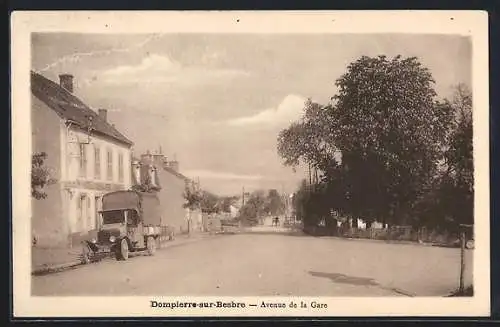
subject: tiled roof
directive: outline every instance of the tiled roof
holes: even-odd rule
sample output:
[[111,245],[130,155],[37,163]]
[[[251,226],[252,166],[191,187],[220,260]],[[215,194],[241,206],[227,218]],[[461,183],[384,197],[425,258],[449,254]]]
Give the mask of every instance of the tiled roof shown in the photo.
[[83,129],[87,129],[89,124],[89,117],[92,117],[92,125],[93,131],[130,146],[134,144],[113,126],[104,120],[94,111],[90,108],[78,98],[64,89],[58,84],[50,80],[39,74],[31,71],[31,90],[34,95],[57,113],[61,118],[69,120]]
[[192,182],[192,180],[181,173],[177,171],[172,168],[165,166],[164,165],[163,170],[164,170],[170,173],[179,178],[184,180],[186,182]]

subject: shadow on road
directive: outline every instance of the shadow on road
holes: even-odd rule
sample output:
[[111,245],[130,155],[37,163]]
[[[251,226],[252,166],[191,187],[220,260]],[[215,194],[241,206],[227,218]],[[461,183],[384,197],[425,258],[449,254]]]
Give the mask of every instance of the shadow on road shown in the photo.
[[309,274],[315,277],[324,278],[328,278],[334,283],[348,284],[358,286],[375,286],[381,289],[387,290],[392,292],[406,296],[411,297],[415,296],[415,295],[403,290],[391,287],[386,287],[380,284],[372,278],[351,276],[343,274],[337,273],[329,273],[309,271]]

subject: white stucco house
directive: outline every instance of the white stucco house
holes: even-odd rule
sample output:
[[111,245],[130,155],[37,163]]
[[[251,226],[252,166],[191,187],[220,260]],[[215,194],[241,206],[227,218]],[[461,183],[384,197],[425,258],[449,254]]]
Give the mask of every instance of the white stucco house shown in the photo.
[[107,110],[101,109],[95,111],[73,94],[73,76],[66,74],[60,76],[60,84],[56,83],[35,72],[31,72],[31,94],[32,153],[46,152],[47,156],[45,164],[53,173],[55,183],[44,188],[48,198],[38,200],[32,199],[32,230],[34,243],[41,245],[75,244],[99,226],[100,222],[98,212],[102,195],[110,191],[129,189],[131,185],[131,150],[133,143],[114,127],[107,119]]

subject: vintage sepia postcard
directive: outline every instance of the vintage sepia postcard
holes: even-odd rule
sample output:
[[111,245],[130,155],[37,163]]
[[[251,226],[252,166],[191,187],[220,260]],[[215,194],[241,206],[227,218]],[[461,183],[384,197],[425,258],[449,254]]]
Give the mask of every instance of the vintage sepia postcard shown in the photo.
[[488,316],[490,311],[488,33],[487,13],[476,11],[152,12],[25,12],[12,13],[12,52],[13,308],[15,317],[330,316]]

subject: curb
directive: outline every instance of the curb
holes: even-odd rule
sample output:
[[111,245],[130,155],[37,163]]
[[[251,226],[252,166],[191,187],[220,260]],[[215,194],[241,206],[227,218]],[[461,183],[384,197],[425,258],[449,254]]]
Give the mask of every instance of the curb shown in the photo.
[[363,238],[341,237],[337,236],[317,236],[315,237],[327,239],[329,238],[341,240],[355,241],[372,242],[390,244],[391,244],[414,245],[432,247],[444,247],[434,243],[423,243],[408,241],[386,240],[373,239]]
[[36,276],[46,275],[47,274],[59,272],[73,268],[84,264],[79,260],[77,261],[73,261],[71,262],[54,265],[38,268],[32,271],[31,275]]
[[[43,266],[39,268],[35,268],[31,273],[32,276],[41,276],[53,273],[55,273],[77,268],[77,267],[87,265],[78,260],[68,262],[59,264]],[[159,250],[175,247],[202,240],[207,239],[213,238],[219,236],[223,236],[224,234],[221,233],[199,237],[195,237],[189,238],[190,237],[182,238],[183,242],[167,241],[163,244]]]

